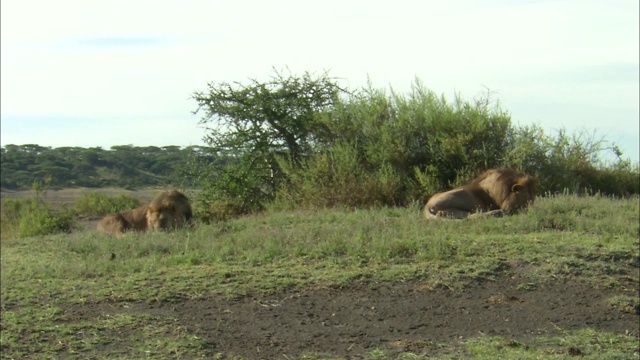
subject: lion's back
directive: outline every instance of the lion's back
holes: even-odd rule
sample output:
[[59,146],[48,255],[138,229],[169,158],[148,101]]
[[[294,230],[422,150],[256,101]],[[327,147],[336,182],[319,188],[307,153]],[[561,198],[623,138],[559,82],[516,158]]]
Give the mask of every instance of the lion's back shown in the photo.
[[133,230],[136,231],[145,231],[147,228],[147,222],[146,217],[148,206],[144,205],[137,208],[123,212],[120,212],[107,215],[99,221],[96,227],[98,231],[106,233],[110,235],[121,236],[124,232]]
[[130,229],[138,231],[143,231],[147,230],[147,217],[148,205],[145,205],[138,207],[128,211],[121,213],[123,218],[128,222]]
[[96,227],[97,231],[103,232],[107,234],[115,236],[119,236],[127,230],[127,224],[126,222],[120,213],[116,213],[107,215],[101,219],[98,223]]

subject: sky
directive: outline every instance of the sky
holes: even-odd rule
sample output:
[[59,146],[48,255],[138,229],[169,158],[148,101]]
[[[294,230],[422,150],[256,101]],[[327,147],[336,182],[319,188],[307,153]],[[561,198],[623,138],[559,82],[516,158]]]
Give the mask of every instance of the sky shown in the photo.
[[235,82],[248,83],[248,79],[268,80],[275,70],[288,69],[294,74],[327,72],[346,88],[357,89],[371,82],[374,87],[408,93],[417,77],[427,88],[452,100],[457,93],[469,101],[490,90],[503,109],[509,112],[515,125],[537,125],[554,135],[560,128],[571,132],[582,131],[618,145],[627,159],[639,161],[639,2],[635,0],[298,0],[151,0],[1,0],[0,144],[99,147],[130,144],[135,146],[202,145],[206,130],[198,123],[204,113],[192,114],[198,106],[191,94],[206,90],[208,83]]

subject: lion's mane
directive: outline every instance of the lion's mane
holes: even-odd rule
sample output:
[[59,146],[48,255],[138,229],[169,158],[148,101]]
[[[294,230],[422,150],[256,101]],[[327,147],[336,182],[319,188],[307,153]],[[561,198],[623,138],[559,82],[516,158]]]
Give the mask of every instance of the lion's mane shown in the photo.
[[183,227],[191,221],[193,215],[191,206],[188,198],[182,193],[176,190],[163,191],[150,202],[147,213],[147,224],[149,229],[153,230],[158,229],[167,230],[179,228]]

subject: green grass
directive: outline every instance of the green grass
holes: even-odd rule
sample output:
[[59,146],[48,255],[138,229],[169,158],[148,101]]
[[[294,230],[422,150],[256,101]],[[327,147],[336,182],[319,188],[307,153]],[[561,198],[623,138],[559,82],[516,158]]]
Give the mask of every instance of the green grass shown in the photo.
[[519,342],[498,337],[483,336],[467,341],[464,348],[465,357],[476,359],[559,359],[577,356],[583,359],[603,360],[608,359],[637,359],[639,355],[637,337],[633,336],[602,333],[587,329],[575,331],[562,331],[561,336],[539,336],[533,345],[526,345]]
[[411,351],[404,352],[399,356],[392,356],[388,351],[376,349],[367,354],[366,359],[387,359],[392,358],[421,360],[426,359],[476,359],[480,360],[517,359],[521,360],[554,359],[560,360],[572,357],[583,359],[603,360],[608,359],[636,359],[640,356],[637,337],[624,334],[620,335],[601,333],[592,330],[586,329],[575,331],[561,331],[561,336],[540,336],[531,344],[527,344],[510,339],[496,336],[481,336],[465,341],[458,347],[447,344],[440,344],[427,341],[397,344],[398,346],[412,348],[426,353],[435,352],[444,353],[439,355],[421,355]]
[[[115,316],[97,316],[93,321],[79,322],[65,318],[59,304],[123,304],[140,301],[182,302],[188,299],[205,299],[221,295],[230,299],[249,294],[268,294],[290,289],[348,286],[354,282],[365,283],[418,280],[428,287],[442,285],[457,290],[474,280],[494,279],[507,275],[518,275],[521,280],[518,290],[532,291],[545,282],[566,279],[590,282],[594,287],[623,289],[638,288],[639,240],[639,198],[613,199],[605,197],[561,196],[541,199],[526,213],[504,218],[454,221],[425,221],[418,209],[390,208],[345,212],[336,210],[275,212],[250,216],[209,225],[201,225],[171,233],[127,234],[119,240],[93,231],[1,240],[2,357],[25,358],[91,356],[94,347],[113,349],[114,357],[207,357],[202,339],[165,317],[128,313]],[[496,358],[555,359],[564,358],[572,347],[589,358],[638,358],[637,335],[615,335],[586,331],[566,332],[561,337],[539,337],[534,344],[522,346],[507,339],[482,337],[465,341],[461,346],[434,344],[447,350],[442,358]],[[621,296],[609,300],[610,305],[628,313],[638,308],[638,297]],[[390,354],[376,350],[366,356],[370,358],[386,358]],[[402,358],[425,358],[406,350]],[[122,354],[115,350],[128,341],[132,342]],[[124,332],[135,334],[123,339]]]

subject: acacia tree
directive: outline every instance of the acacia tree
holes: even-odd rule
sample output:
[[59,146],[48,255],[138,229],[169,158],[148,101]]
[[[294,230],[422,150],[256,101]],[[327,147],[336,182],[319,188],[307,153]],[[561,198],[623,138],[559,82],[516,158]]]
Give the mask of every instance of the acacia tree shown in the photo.
[[193,96],[199,106],[194,113],[205,112],[200,122],[207,128],[206,142],[223,163],[213,163],[206,167],[193,168],[192,174],[200,177],[200,183],[206,191],[202,195],[209,198],[229,198],[240,203],[246,212],[260,207],[264,200],[272,199],[283,174],[276,160],[277,156],[287,156],[294,163],[299,163],[302,158],[311,153],[328,138],[329,131],[317,114],[335,105],[341,91],[337,84],[326,72],[318,76],[306,72],[301,76],[286,74],[274,70],[274,74],[269,81],[263,82],[251,78],[248,85],[237,83],[209,83],[207,91],[195,92]]

